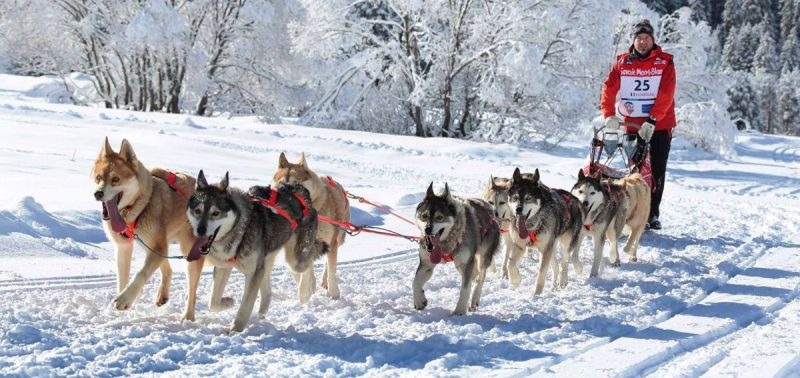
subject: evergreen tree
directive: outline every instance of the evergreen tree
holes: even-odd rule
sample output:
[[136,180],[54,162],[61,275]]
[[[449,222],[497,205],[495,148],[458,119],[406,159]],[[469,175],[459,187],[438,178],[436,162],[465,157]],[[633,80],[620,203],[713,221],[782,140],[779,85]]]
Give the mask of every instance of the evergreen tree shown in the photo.
[[800,135],[800,98],[798,98],[798,85],[800,85],[800,70],[789,70],[785,68],[782,72],[778,87],[778,107],[780,118],[779,122],[780,126],[780,130],[775,131],[788,134]]
[[750,74],[745,72],[739,72],[734,75],[734,85],[728,91],[728,95],[731,101],[728,110],[733,119],[742,118],[749,122],[758,124],[759,114],[760,114],[758,97],[751,81]]
[[720,28],[720,42],[723,46],[724,50],[731,34],[737,32],[736,28],[742,25],[742,15],[741,11],[742,7],[742,0],[726,0],[722,16],[722,22]]
[[711,5],[708,1],[698,0],[693,0],[689,2],[689,6],[692,12],[692,20],[696,22],[702,21],[708,23],[706,24],[711,24],[712,12]]
[[776,42],[771,33],[769,33],[769,27],[767,20],[764,20],[759,26],[757,34],[761,35],[762,37],[754,55],[753,62],[753,70],[757,73],[765,73],[774,74],[778,73],[780,69],[779,50]]
[[731,32],[733,33],[729,33],[723,45],[722,58],[722,66],[723,70],[732,71],[736,71],[740,70],[741,64],[738,53],[738,45],[739,39],[737,33]]
[[764,17],[765,13],[762,7],[763,1],[755,0],[743,0],[741,3],[741,18],[740,22],[746,24],[751,25],[755,25],[761,22]]
[[798,36],[798,26],[794,25],[786,38],[784,39],[780,54],[782,66],[784,68],[788,68],[788,70],[794,70],[800,67],[800,36]]
[[759,32],[761,29],[758,25],[752,26],[749,24],[745,24],[740,29],[739,43],[735,47],[734,51],[736,52],[739,64],[739,70],[750,72],[753,72],[754,64],[754,55],[760,45],[760,37]]
[[791,33],[796,21],[796,8],[795,4],[796,0],[781,0],[780,19],[780,38],[777,40],[781,43],[788,39]]
[[751,125],[764,132],[769,133],[773,132],[780,121],[781,123],[777,98],[778,74],[768,73],[764,71],[757,71],[754,75],[753,80],[757,93],[760,112],[758,121]]

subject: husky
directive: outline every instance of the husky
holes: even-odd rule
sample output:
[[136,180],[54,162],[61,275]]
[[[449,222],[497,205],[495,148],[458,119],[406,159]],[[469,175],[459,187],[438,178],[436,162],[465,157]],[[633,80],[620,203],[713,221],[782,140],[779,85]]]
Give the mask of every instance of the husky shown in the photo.
[[[141,293],[142,287],[156,270],[160,267],[161,279],[155,302],[158,307],[168,302],[172,273],[171,267],[166,259],[169,242],[178,241],[183,256],[187,256],[195,240],[185,212],[189,197],[194,191],[195,179],[184,174],[175,174],[160,168],[147,169],[138,159],[129,141],[123,139],[119,152],[114,152],[107,137],[92,169],[92,178],[95,185],[94,198],[102,203],[103,224],[106,235],[115,244],[117,271],[117,295],[111,305],[118,310],[127,310]],[[197,286],[203,266],[203,259],[188,264],[188,280],[187,301],[182,319],[193,321]],[[129,283],[130,269],[135,238],[145,248],[146,254],[144,265]]]
[[512,242],[509,231],[512,225],[514,219],[512,210],[508,203],[508,191],[510,179],[506,178],[490,176],[490,180],[485,188],[482,198],[492,206],[495,220],[499,223],[502,239],[505,246],[505,254],[502,269],[502,277],[508,279],[508,263]]
[[[317,174],[309,168],[304,153],[301,153],[300,161],[295,164],[290,163],[283,152],[279,156],[278,168],[273,178],[273,186],[282,183],[303,185],[310,193],[314,207],[319,214],[335,221],[346,223],[350,221],[350,208],[344,188],[330,177]],[[342,230],[330,223],[319,223],[318,237],[329,245],[330,250],[327,254],[327,264],[321,280],[321,286],[327,290],[327,295],[334,299],[338,299],[340,295],[336,273],[338,249],[344,242],[345,234]]]
[[312,293],[314,284],[313,261],[327,251],[327,244],[317,240],[317,215],[308,191],[300,185],[282,185],[277,188],[254,186],[246,193],[236,187],[230,187],[228,173],[219,184],[209,185],[202,170],[198,174],[196,190],[190,199],[186,212],[193,232],[197,239],[190,254],[207,253],[206,260],[214,266],[212,290],[209,307],[213,313],[233,306],[233,298],[221,297],[233,267],[245,274],[245,285],[242,301],[229,332],[241,332],[248,323],[259,290],[261,297],[259,312],[261,316],[266,315],[271,299],[271,275],[277,253],[281,248],[285,250],[287,264],[291,272],[299,277],[299,294],[306,302]]
[[[548,263],[552,265],[554,276],[553,286],[566,287],[568,280],[568,263],[571,258],[576,274],[582,274],[582,266],[579,259],[580,243],[582,239],[585,210],[580,202],[570,193],[562,190],[551,189],[541,183],[538,169],[531,175],[523,175],[516,167],[509,188],[509,204],[515,211],[515,220],[510,232],[512,241],[511,253],[508,264],[509,276],[513,287],[518,287],[521,281],[518,265],[528,246],[533,246],[540,251],[541,257],[533,295],[541,294],[545,283]],[[556,256],[556,242],[561,244],[561,260],[559,277],[559,266]]]
[[594,257],[590,277],[596,277],[599,273],[606,236],[611,244],[610,259],[613,266],[620,266],[617,243],[626,225],[631,229],[630,236],[624,248],[631,262],[637,261],[636,254],[641,236],[646,226],[650,209],[650,192],[649,188],[640,174],[636,173],[624,177],[617,181],[604,180],[594,177],[585,176],[583,170],[579,170],[578,179],[571,191],[586,208],[588,213],[585,227],[592,236],[594,247]]
[[[416,223],[421,232],[419,252],[420,260],[413,283],[414,308],[418,310],[424,309],[428,303],[424,293],[423,286],[431,277],[435,266],[443,261],[453,261],[462,278],[461,290],[453,315],[464,315],[469,307],[469,311],[475,311],[479,304],[479,300],[487,269],[491,263],[500,241],[499,225],[494,220],[492,206],[480,199],[464,199],[452,196],[446,183],[444,191],[440,196],[435,195],[431,183],[422,202],[416,208]],[[470,302],[469,290],[474,279],[475,283]]]

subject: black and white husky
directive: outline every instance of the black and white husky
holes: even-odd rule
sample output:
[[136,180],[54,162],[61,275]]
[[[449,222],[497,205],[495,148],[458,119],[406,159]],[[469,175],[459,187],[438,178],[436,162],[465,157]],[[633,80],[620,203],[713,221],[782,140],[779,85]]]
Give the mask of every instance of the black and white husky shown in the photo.
[[[460,293],[453,315],[461,315],[477,309],[487,270],[492,261],[500,241],[499,227],[493,216],[493,211],[490,205],[483,200],[474,198],[464,199],[451,195],[446,183],[442,195],[434,195],[432,182],[423,200],[416,208],[416,223],[421,232],[419,252],[420,260],[413,283],[414,308],[418,310],[424,309],[428,303],[423,288],[424,284],[430,279],[437,264],[453,261],[462,278]],[[474,280],[475,284],[470,301],[470,286]]]
[[311,297],[315,284],[313,261],[327,252],[327,244],[317,240],[317,213],[313,208],[308,191],[300,185],[281,185],[276,188],[254,186],[247,192],[229,186],[228,175],[218,184],[208,185],[203,170],[199,172],[195,194],[189,200],[187,214],[197,239],[189,256],[207,251],[206,261],[214,265],[213,284],[209,308],[215,312],[233,306],[233,299],[222,295],[231,271],[235,267],[245,275],[245,286],[241,304],[231,328],[233,332],[241,332],[248,323],[259,290],[261,295],[259,314],[266,315],[271,299],[271,275],[276,255],[280,249],[285,249],[287,265],[293,273],[299,275],[299,296]]
[[[568,280],[568,263],[571,258],[576,274],[582,274],[582,266],[579,259],[580,244],[582,237],[585,214],[584,206],[571,194],[563,190],[551,189],[541,183],[538,169],[532,174],[521,174],[518,167],[513,174],[509,190],[509,204],[515,212],[515,220],[510,232],[512,243],[511,255],[508,264],[509,276],[513,287],[517,287],[521,281],[518,265],[528,246],[535,246],[542,254],[533,295],[539,294],[543,291],[548,264],[552,264],[554,275],[554,286],[566,287]],[[556,243],[561,243],[562,248],[560,270],[556,257]]]

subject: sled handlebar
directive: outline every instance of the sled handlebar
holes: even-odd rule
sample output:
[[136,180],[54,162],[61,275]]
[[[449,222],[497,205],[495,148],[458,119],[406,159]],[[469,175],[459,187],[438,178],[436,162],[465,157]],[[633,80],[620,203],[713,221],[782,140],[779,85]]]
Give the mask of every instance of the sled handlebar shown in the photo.
[[[621,127],[628,127],[636,129],[637,133],[641,126],[641,125],[631,122],[620,122],[619,125]],[[600,133],[605,131],[605,128],[602,124],[599,128],[594,128],[594,132],[596,138]]]

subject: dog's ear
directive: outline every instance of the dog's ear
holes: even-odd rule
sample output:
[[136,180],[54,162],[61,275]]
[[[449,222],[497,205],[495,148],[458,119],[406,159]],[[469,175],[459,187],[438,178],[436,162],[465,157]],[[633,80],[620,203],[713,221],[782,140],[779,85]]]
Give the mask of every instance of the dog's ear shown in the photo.
[[449,189],[449,187],[447,183],[445,183],[444,193],[443,191],[442,196],[443,197],[449,201],[452,199]]
[[112,156],[114,153],[113,149],[109,142],[108,138],[106,135],[104,144],[100,154],[101,157],[105,157]]
[[495,184],[495,181],[493,175],[490,175],[490,187],[494,190],[495,190],[499,187]]
[[433,188],[433,182],[431,182],[427,190],[425,198],[431,198],[435,197],[435,194]]
[[520,181],[522,180],[522,176],[519,168],[517,167],[514,172],[512,176],[512,180],[515,182]]
[[127,140],[128,139],[123,139],[120,149],[119,156],[124,160],[129,163],[134,163],[132,162],[138,161],[131,145]]
[[583,171],[583,169],[580,169],[578,175],[578,180],[584,180],[586,177]]
[[538,168],[536,168],[532,178],[533,182],[538,184],[540,177],[539,171]]
[[281,152],[279,158],[279,168],[284,168],[289,166],[289,162],[284,152]]
[[305,152],[301,152],[301,155],[300,160],[298,163],[298,165],[302,165],[303,167],[308,168],[308,167],[304,153]]
[[198,189],[207,187],[208,185],[206,178],[205,178],[203,170],[201,169],[198,174],[196,182],[196,188]]
[[229,173],[226,171],[225,175],[221,182],[220,183],[220,187],[223,191],[227,191],[227,189],[229,185]]

